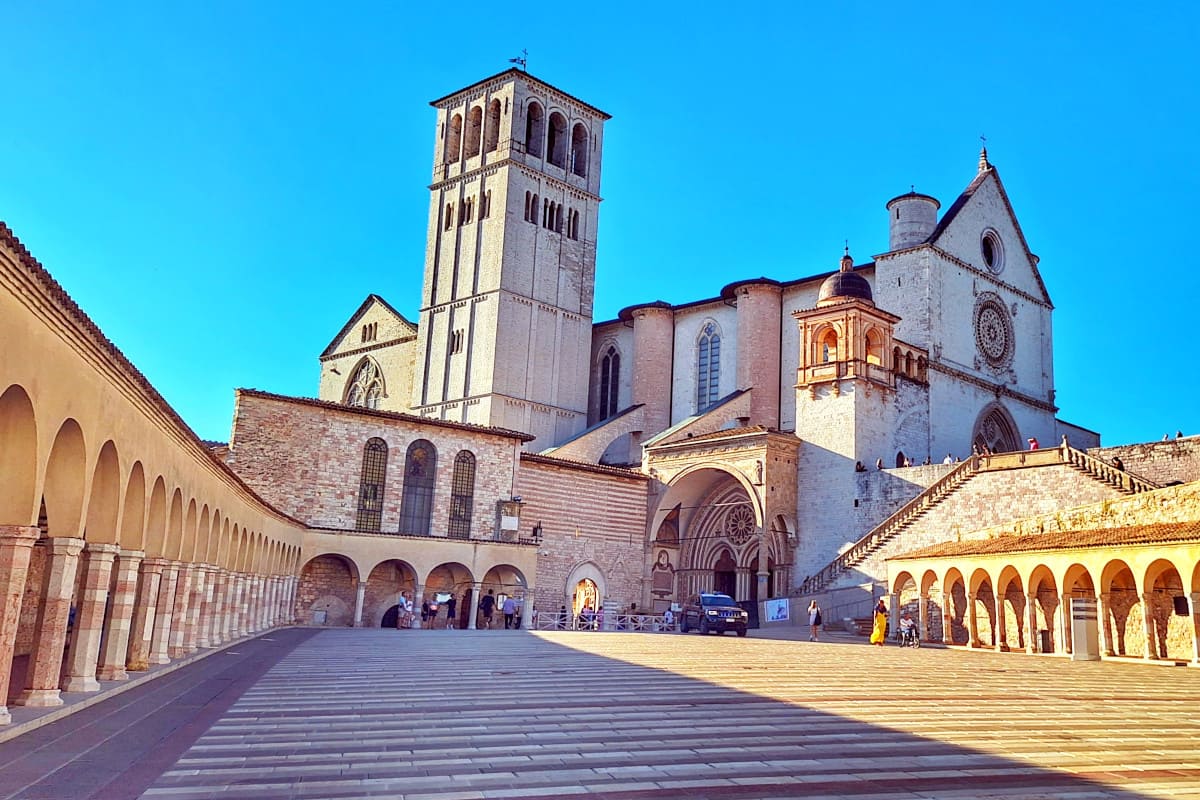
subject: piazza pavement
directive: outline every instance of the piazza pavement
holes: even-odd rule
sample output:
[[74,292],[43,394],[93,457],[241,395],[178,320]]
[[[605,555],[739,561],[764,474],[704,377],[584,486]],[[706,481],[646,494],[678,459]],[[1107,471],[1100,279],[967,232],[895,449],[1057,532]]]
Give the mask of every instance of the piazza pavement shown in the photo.
[[240,643],[0,745],[0,798],[66,800],[225,800],[389,798],[396,800],[459,800],[575,797],[720,800],[763,798],[1121,798],[1200,798],[1200,670],[937,648],[868,647],[862,639],[835,635],[813,644],[797,629],[739,637],[667,634],[286,628]]

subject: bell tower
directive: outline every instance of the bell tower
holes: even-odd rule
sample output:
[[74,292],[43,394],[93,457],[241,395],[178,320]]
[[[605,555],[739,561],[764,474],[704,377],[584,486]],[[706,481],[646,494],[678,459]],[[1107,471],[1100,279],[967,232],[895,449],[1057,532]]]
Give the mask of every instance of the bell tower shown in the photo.
[[525,431],[538,437],[528,446],[535,450],[555,445],[586,427],[603,124],[610,116],[515,67],[432,102],[437,111],[429,222],[419,330],[413,407],[424,416]]

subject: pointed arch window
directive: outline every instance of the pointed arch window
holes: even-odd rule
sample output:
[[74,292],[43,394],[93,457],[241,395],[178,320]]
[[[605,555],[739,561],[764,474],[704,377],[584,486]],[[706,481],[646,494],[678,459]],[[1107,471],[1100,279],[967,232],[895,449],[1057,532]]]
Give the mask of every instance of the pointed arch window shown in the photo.
[[475,456],[469,451],[459,451],[455,458],[451,490],[448,534],[449,538],[464,539],[470,538],[476,463]]
[[382,510],[386,476],[387,454],[387,443],[376,437],[368,440],[364,447],[357,513],[355,529],[359,531],[379,532],[381,528]]
[[601,362],[599,419],[604,420],[614,415],[618,409],[618,400],[620,380],[620,355],[614,346],[610,346],[606,352]]
[[697,345],[697,411],[705,411],[718,400],[720,365],[720,336],[714,323],[708,322],[703,329]]
[[436,450],[431,442],[420,439],[413,442],[409,447],[406,455],[399,532],[404,534],[430,536],[430,528],[436,469]]
[[383,381],[378,367],[372,359],[366,359],[358,368],[351,379],[347,392],[345,401],[347,405],[374,409],[378,409],[383,392]]

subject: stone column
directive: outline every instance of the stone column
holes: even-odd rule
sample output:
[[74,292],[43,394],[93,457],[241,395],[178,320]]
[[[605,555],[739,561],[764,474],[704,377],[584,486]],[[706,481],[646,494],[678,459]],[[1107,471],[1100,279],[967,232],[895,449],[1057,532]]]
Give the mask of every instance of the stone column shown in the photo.
[[194,580],[193,565],[181,563],[177,565],[177,575],[171,626],[167,654],[172,660],[184,655],[187,651],[184,647],[190,602],[191,588]]
[[284,583],[285,589],[281,623],[284,625],[291,625],[295,623],[295,611],[296,593],[298,585],[298,577],[294,576],[286,576]]
[[200,613],[197,623],[197,631],[196,644],[198,648],[208,648],[212,647],[213,625],[213,603],[216,575],[216,568],[210,564],[202,564],[200,568],[203,575],[203,589],[197,603],[200,609]]
[[33,546],[41,534],[37,526],[0,525],[0,628],[0,724],[11,723],[11,715],[7,708],[7,701],[15,642],[19,626],[21,605]]
[[1066,654],[1071,654],[1073,651],[1073,644],[1071,640],[1071,622],[1070,595],[1063,594],[1059,598],[1059,603],[1057,612],[1058,622],[1058,636],[1061,643],[1059,649]]
[[918,614],[919,637],[922,641],[931,642],[929,626],[929,607],[930,599],[928,595],[922,594],[919,599]]
[[209,624],[210,628],[209,637],[211,645],[215,647],[220,645],[224,642],[225,602],[227,583],[227,571],[219,567],[214,567],[211,580],[212,586],[212,599]]
[[45,567],[35,628],[35,637],[29,658],[24,689],[15,701],[16,705],[41,707],[62,705],[59,683],[67,634],[68,621],[79,556],[85,543],[81,538],[47,538],[37,542],[36,546],[45,548]]
[[1098,605],[1098,623],[1101,648],[1101,652],[1106,656],[1115,656],[1115,651],[1113,633],[1110,617],[1111,613],[1109,607],[1111,596],[1107,591],[1097,595]]
[[352,627],[362,627],[362,621],[366,590],[366,582],[361,579],[357,582],[355,603]]
[[248,576],[247,616],[246,626],[249,633],[253,634],[260,631],[259,616],[262,600],[262,577],[256,574]]
[[533,623],[533,613],[535,589],[532,585],[527,587],[525,602],[522,607],[521,616],[521,627],[526,630],[531,630]]
[[995,645],[997,650],[1006,652],[1010,650],[1007,639],[1007,625],[1006,602],[1004,596],[994,592],[996,613],[995,625],[996,629],[996,640]]
[[128,679],[126,663],[136,604],[139,568],[145,555],[143,551],[120,549],[117,555],[114,568],[115,578],[106,613],[104,638],[97,675],[100,680],[119,681]]
[[1026,607],[1027,617],[1026,653],[1032,654],[1040,652],[1040,646],[1037,619],[1038,598],[1036,594],[1028,594]]
[[968,628],[969,634],[968,647],[974,649],[982,647],[979,639],[978,628],[977,610],[976,606],[977,596],[974,592],[967,595]]
[[277,627],[280,623],[280,601],[282,594],[282,582],[280,576],[272,575],[269,579],[269,588],[270,586],[267,625],[272,628]]
[[420,619],[420,613],[422,605],[425,600],[425,585],[418,583],[415,585],[414,598],[414,617],[418,622],[421,628],[424,629],[429,626],[430,622]]
[[953,597],[951,592],[942,592],[941,598],[942,604],[942,618],[943,636],[942,643],[948,645],[953,644]]
[[176,598],[179,566],[177,562],[167,561],[162,570],[162,577],[160,581],[149,660],[149,664],[166,664],[170,662],[169,649],[172,627],[176,624],[174,603]]
[[69,692],[97,692],[100,687],[96,676],[113,563],[120,549],[116,544],[87,543],[82,553],[80,568],[83,572],[83,580],[79,596],[76,603],[76,614],[67,673],[61,684],[61,690]]
[[144,559],[139,569],[140,575],[126,660],[126,669],[130,671],[143,671],[149,668],[152,646],[153,632],[157,615],[157,605],[163,570],[168,562],[162,559]]
[[1142,603],[1143,623],[1145,638],[1145,658],[1149,660],[1158,660],[1159,656],[1153,614],[1153,594],[1149,592],[1142,595]]
[[477,630],[478,607],[482,588],[482,583],[477,582],[472,584],[469,596],[470,600],[468,615],[468,630]]
[[249,635],[246,626],[246,604],[247,582],[246,576],[241,573],[234,573],[234,590],[232,596],[232,634],[236,639]]
[[198,643],[201,633],[201,620],[205,596],[206,575],[205,564],[193,564],[191,568],[192,579],[183,646],[184,652],[189,654],[198,651]]
[[1193,592],[1188,595],[1192,624],[1193,650],[1192,665],[1200,665],[1200,592]]
[[222,601],[223,617],[222,626],[222,639],[227,642],[237,638],[237,612],[238,590],[238,574],[228,569],[225,574],[225,589]]

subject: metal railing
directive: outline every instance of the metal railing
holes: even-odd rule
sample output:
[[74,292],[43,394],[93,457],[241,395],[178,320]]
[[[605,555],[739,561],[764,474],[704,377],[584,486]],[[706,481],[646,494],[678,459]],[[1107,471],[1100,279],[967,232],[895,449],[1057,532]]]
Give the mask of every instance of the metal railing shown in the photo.
[[674,632],[677,628],[675,622],[668,626],[662,614],[604,614],[603,618],[595,617],[589,619],[569,614],[550,613],[544,614],[535,612],[532,629],[537,630],[634,632]]
[[799,597],[820,592],[842,572],[860,563],[889,540],[901,529],[942,499],[975,473],[979,468],[978,457],[972,456],[955,466],[948,472],[849,547],[821,570],[805,579],[795,592]]

